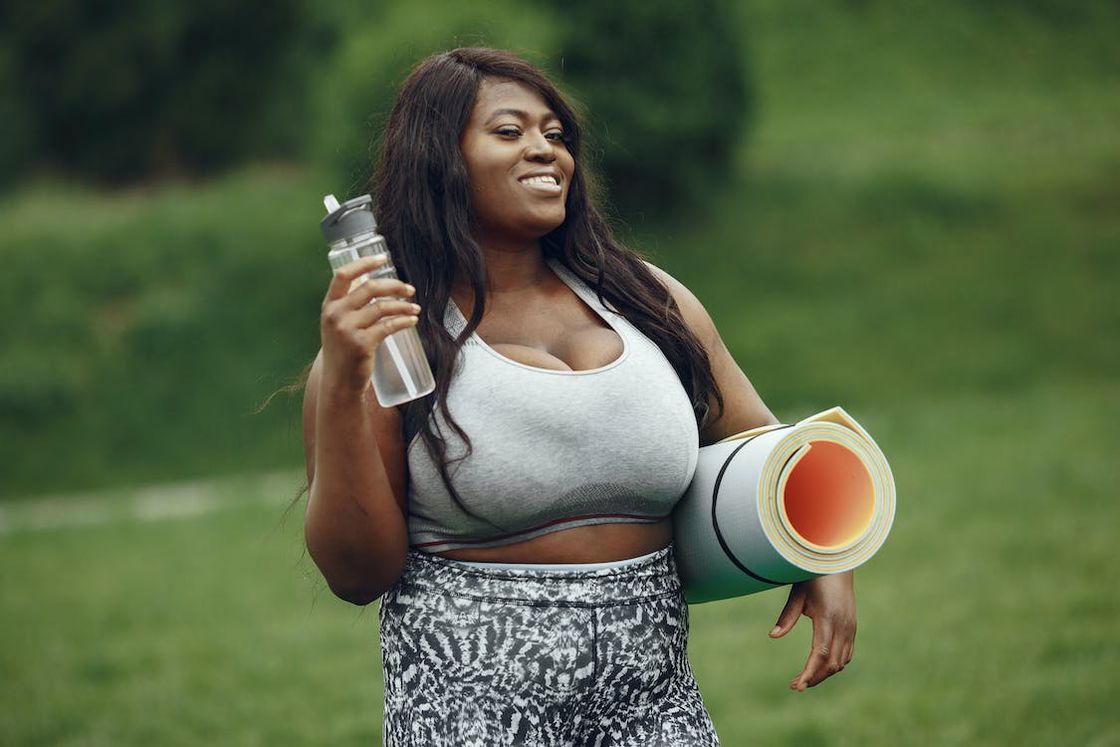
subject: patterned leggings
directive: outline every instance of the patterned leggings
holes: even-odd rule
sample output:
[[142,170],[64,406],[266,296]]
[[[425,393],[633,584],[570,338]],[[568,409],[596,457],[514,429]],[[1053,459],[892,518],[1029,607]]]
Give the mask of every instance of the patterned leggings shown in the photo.
[[686,657],[687,609],[669,547],[645,560],[619,567],[595,570],[476,569],[430,554],[411,551],[401,580],[382,598],[379,616],[385,686],[384,744],[388,747],[490,747],[496,745],[594,746],[719,745]]

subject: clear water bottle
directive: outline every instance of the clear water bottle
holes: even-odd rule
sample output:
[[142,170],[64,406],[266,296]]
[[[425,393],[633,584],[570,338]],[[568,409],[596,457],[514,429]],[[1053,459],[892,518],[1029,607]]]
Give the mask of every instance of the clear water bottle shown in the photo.
[[[376,223],[372,211],[372,198],[367,194],[339,204],[334,195],[327,195],[323,200],[328,214],[320,224],[329,248],[328,259],[333,272],[360,258],[384,254],[390,258],[385,264],[355,280],[355,284],[374,278],[397,278],[385,240],[376,230]],[[378,402],[384,407],[396,406],[431,393],[435,387],[434,379],[418,333],[414,326],[389,334],[376,354],[372,382]]]

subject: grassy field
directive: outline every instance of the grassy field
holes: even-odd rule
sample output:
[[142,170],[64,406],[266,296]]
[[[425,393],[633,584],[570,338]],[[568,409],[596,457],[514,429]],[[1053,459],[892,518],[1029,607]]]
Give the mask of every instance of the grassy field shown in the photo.
[[[1120,386],[1042,388],[1025,396],[969,395],[929,401],[905,411],[860,413],[893,462],[901,499],[895,528],[884,550],[858,574],[860,629],[855,662],[834,680],[800,695],[785,689],[807,654],[807,620],[785,641],[765,637],[784,600],[783,591],[693,607],[690,655],[724,744],[809,745],[950,744],[1107,745],[1120,743],[1120,728],[1113,705],[1120,694],[1120,646],[1115,635],[1120,606],[1106,584],[1106,569],[1114,566],[1117,466],[1106,444],[1116,444],[1120,428],[1106,413],[1120,407]],[[174,518],[128,518],[129,494],[82,499],[75,506],[101,505],[104,522],[34,529],[26,505],[12,506],[0,542],[0,745],[376,745],[380,726],[380,681],[375,606],[357,609],[332,598],[301,549],[299,512],[282,523],[284,499],[299,485],[298,473],[284,477],[199,486],[192,494],[210,496],[210,513]]]
[[[808,625],[778,643],[765,637],[783,602],[782,592],[692,608],[691,656],[710,709],[726,745],[1120,745],[1120,649],[1115,574],[1120,394],[1120,307],[1113,299],[1120,275],[1120,64],[1108,31],[1117,14],[1100,3],[1053,15],[927,5],[904,13],[890,5],[755,1],[739,12],[760,92],[756,130],[740,155],[741,180],[684,224],[636,222],[627,231],[704,301],[738,361],[779,416],[789,420],[841,403],[876,435],[894,468],[899,491],[896,527],[883,551],[857,575],[861,625],[855,662],[832,682],[800,696],[785,689],[807,653]],[[353,745],[378,743],[380,699],[375,607],[358,610],[332,598],[302,550],[299,509],[281,521],[301,478],[294,472],[174,487],[0,502],[0,745]],[[69,454],[92,484],[296,463],[301,452],[295,406],[282,400],[257,423],[247,425],[254,401],[298,369],[307,352],[266,337],[245,341],[243,362],[205,332],[245,311],[262,330],[277,318],[294,330],[318,294],[261,271],[278,245],[293,262],[316,243],[312,215],[320,186],[309,170],[252,169],[213,184],[106,196],[47,185],[3,198],[0,256],[34,262],[40,219],[61,195],[77,210],[75,223],[54,228],[76,277],[46,289],[78,308],[96,283],[97,253],[82,254],[75,225],[99,236],[94,249],[111,252],[117,236],[171,237],[151,262],[193,250],[207,252],[222,277],[201,283],[171,273],[131,305],[97,307],[93,331],[65,328],[41,363],[0,350],[0,402],[31,406],[4,438]],[[128,377],[103,394],[65,364],[71,354],[110,373],[190,368],[187,385],[172,381],[127,409]],[[76,415],[68,441],[49,441],[33,419],[95,394],[96,404]],[[6,340],[39,339],[54,321],[23,312],[19,290],[5,295],[7,317],[28,322]],[[45,474],[53,459],[4,467],[24,485],[66,488],[68,476]],[[126,440],[81,454],[75,449],[122,416],[136,425]],[[230,229],[234,205],[255,224],[279,215],[264,237]],[[210,421],[194,402],[215,396],[230,422]],[[113,359],[121,340],[136,340],[135,358]],[[314,319],[295,337],[313,344]],[[299,266],[321,271],[318,254]]]
[[[0,315],[11,322],[0,329],[0,452],[19,455],[6,464],[1,497],[196,477],[215,473],[289,465],[299,456],[286,432],[287,414],[280,406],[256,415],[254,407],[308,364],[317,346],[317,309],[328,274],[317,231],[321,197],[306,168],[255,167],[205,185],[171,184],[106,193],[78,185],[36,184],[0,199],[0,254],[6,269],[0,276]],[[58,205],[66,205],[66,220],[57,220]],[[57,468],[59,453],[68,455],[63,468]]]

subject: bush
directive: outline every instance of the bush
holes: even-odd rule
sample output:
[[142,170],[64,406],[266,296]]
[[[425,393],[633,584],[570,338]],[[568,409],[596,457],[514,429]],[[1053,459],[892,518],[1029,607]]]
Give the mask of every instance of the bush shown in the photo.
[[313,160],[322,165],[335,183],[323,187],[328,191],[351,196],[367,192],[381,131],[408,71],[429,55],[461,46],[484,45],[512,50],[535,62],[554,47],[553,24],[538,8],[497,0],[468,4],[450,4],[428,0],[394,4],[383,14],[352,17],[339,46],[334,51],[316,91],[317,125],[311,135],[308,149]]
[[557,8],[514,6],[502,0],[452,6],[426,1],[393,5],[385,14],[349,28],[328,64],[315,109],[319,112],[311,149],[314,160],[327,165],[337,182],[334,188],[349,195],[366,191],[381,127],[409,70],[430,53],[476,43],[510,49],[540,66],[587,111],[591,165],[603,171],[623,212],[645,209],[659,211],[698,204],[734,170],[734,150],[744,129],[749,100],[739,38],[720,0],[705,0],[684,12],[672,6],[637,2],[601,3],[590,0],[575,0]]
[[[108,4],[63,0],[57,2],[7,4],[0,25],[0,80],[15,87],[0,100],[0,109],[12,108],[27,113],[39,135],[38,144],[26,138],[21,146],[33,146],[42,160],[65,171],[104,182],[123,182],[151,174],[204,173],[230,165],[258,152],[261,138],[259,116],[263,106],[277,96],[277,83],[292,87],[287,64],[307,34],[303,0],[279,0],[262,13],[256,3],[228,0],[197,0],[191,3],[148,3],[135,0]],[[273,127],[293,126],[283,120]]]
[[37,145],[33,123],[33,116],[26,99],[17,92],[18,86],[17,74],[14,68],[12,50],[0,42],[0,119],[4,124],[4,135],[0,140],[0,188],[8,187],[27,171],[31,164]]
[[591,135],[614,202],[626,214],[671,212],[697,206],[734,172],[735,150],[746,128],[751,102],[737,26],[720,0],[704,0],[687,5],[687,10],[643,0],[619,0],[605,3],[594,0],[565,0],[562,7],[567,22],[556,54],[563,63],[562,76],[582,100],[589,114]]

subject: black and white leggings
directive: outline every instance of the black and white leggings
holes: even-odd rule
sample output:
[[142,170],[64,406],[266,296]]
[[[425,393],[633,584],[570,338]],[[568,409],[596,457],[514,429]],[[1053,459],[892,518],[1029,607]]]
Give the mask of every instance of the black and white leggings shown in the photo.
[[687,612],[670,547],[634,562],[607,568],[563,570],[473,566],[412,550],[400,581],[382,598],[379,616],[385,687],[384,745],[393,747],[592,746],[719,745],[686,657]]

